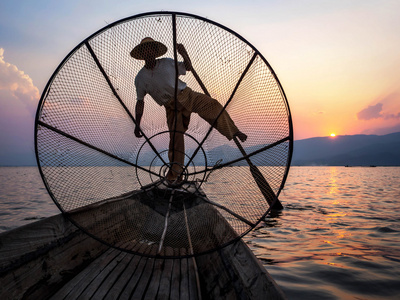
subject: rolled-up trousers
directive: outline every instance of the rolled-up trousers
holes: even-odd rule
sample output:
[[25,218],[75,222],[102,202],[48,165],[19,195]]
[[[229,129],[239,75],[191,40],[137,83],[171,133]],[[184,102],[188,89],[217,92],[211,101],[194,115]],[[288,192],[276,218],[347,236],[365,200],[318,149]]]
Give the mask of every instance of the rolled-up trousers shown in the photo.
[[[196,113],[216,129],[230,141],[239,130],[238,129],[229,115],[220,103],[216,100],[204,94],[196,92],[187,87],[179,93],[177,97],[177,103],[174,98],[165,105],[166,111],[167,122],[170,133],[170,137],[169,150],[168,154],[171,166],[170,171],[167,176],[167,179],[174,180],[180,175],[183,169],[185,156],[184,133],[188,129],[191,113]],[[214,121],[218,117],[217,122]]]

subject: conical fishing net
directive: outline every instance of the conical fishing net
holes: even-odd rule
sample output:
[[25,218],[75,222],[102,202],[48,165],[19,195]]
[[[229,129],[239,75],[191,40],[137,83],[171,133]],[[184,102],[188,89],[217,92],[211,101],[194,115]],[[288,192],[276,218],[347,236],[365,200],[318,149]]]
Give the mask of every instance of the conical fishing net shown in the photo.
[[[138,15],[121,20],[107,26],[86,39],[70,52],[53,74],[42,95],[36,116],[36,151],[39,168],[45,184],[56,205],[77,226],[93,237],[111,246],[141,255],[171,257],[196,255],[218,249],[245,235],[265,217],[271,205],[278,209],[280,204],[277,198],[284,185],[290,165],[293,137],[290,110],[282,88],[272,68],[259,52],[242,37],[219,24],[197,16],[173,12],[159,12]],[[130,54],[147,36],[167,47],[162,51],[153,45],[140,52],[147,60],[134,58]],[[154,79],[163,62],[172,64],[172,75]],[[169,92],[159,88],[157,84],[164,79],[173,83]],[[192,66],[187,67],[184,63],[185,59],[179,51],[180,44],[184,46]],[[143,95],[143,113],[139,125],[137,101]],[[156,66],[144,67],[150,56],[156,56]],[[147,75],[137,80],[140,71]],[[247,140],[238,134],[238,130],[247,136]],[[177,147],[180,138],[184,141]]]

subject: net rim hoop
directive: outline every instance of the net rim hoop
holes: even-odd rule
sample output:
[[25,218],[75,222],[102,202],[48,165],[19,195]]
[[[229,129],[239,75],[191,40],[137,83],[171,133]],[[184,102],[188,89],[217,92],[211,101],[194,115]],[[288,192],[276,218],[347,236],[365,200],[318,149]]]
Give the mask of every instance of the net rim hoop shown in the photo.
[[[149,257],[159,257],[156,255],[148,255],[123,249],[109,243],[97,237],[84,229],[71,218],[68,217],[68,213],[61,207],[51,189],[42,170],[42,166],[39,158],[38,143],[38,138],[39,122],[42,112],[42,108],[55,78],[64,65],[75,52],[92,39],[103,32],[117,25],[136,19],[151,16],[160,16],[173,15],[181,17],[192,18],[200,20],[218,27],[232,34],[248,45],[262,60],[267,66],[276,82],[283,98],[287,114],[289,134],[289,144],[288,155],[284,173],[282,179],[282,181],[276,196],[279,197],[280,193],[284,186],[287,179],[293,154],[293,138],[294,134],[293,129],[293,125],[291,113],[287,98],[282,86],[275,72],[269,63],[261,53],[246,39],[231,29],[221,24],[206,18],[190,13],[174,11],[152,11],[129,16],[113,22],[103,27],[92,34],[79,43],[70,51],[56,68],[47,83],[41,95],[37,108],[35,116],[34,135],[34,143],[36,160],[40,175],[47,190],[54,203],[65,217],[78,228],[93,238],[108,246],[133,254],[138,254]],[[251,231],[256,228],[261,221],[269,214],[271,210],[270,206],[263,215],[255,222],[255,226],[250,228],[230,241],[220,245],[221,246],[217,247],[221,249],[237,241],[246,235]],[[163,258],[176,258],[191,257],[213,252],[216,249],[212,249],[203,252],[190,255],[180,256],[163,256]]]
[[66,62],[73,54],[87,42],[103,32],[119,24],[135,19],[155,15],[153,16],[162,15],[174,15],[198,19],[221,28],[234,35],[252,48],[268,67],[277,83],[285,104],[288,119],[289,131],[289,150],[285,173],[284,173],[281,185],[277,193],[277,197],[278,197],[287,179],[293,155],[293,145],[294,147],[293,138],[294,134],[293,129],[293,125],[291,113],[287,98],[282,86],[274,70],[265,58],[252,44],[239,34],[227,27],[214,21],[208,19],[194,14],[184,12],[172,11],[152,11],[150,12],[140,13],[132,16],[126,17],[111,23],[98,30],[86,38],[70,51],[67,55],[61,62],[55,70],[46,85],[39,101],[35,117],[34,136],[34,143],[36,160],[41,176],[48,191],[52,199],[56,202],[48,186],[41,169],[38,151],[37,140],[38,122],[41,116],[42,108],[51,85],[55,77]]

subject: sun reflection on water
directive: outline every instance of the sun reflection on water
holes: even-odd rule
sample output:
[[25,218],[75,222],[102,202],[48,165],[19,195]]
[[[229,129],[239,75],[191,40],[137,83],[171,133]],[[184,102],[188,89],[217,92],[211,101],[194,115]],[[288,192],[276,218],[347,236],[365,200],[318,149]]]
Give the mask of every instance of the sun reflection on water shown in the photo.
[[338,190],[338,186],[337,182],[338,180],[337,176],[338,176],[337,168],[335,167],[330,167],[330,179],[329,188],[330,186],[329,193],[330,195],[334,195],[337,194]]
[[245,238],[251,248],[263,262],[267,269],[282,288],[289,299],[395,299],[400,293],[400,280],[398,276],[400,268],[400,220],[397,214],[400,197],[400,168],[373,168],[317,167],[299,167],[291,169],[287,183],[280,197],[285,209],[279,214],[267,217],[262,225],[267,234],[262,235],[263,230],[257,230]]

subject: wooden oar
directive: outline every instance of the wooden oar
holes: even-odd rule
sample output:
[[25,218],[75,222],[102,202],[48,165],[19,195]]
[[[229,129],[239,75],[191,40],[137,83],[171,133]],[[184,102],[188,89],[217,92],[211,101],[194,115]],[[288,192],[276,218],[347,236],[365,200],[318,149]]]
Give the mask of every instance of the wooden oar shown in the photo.
[[[279,200],[270,186],[258,168],[253,164],[240,143],[235,136],[233,139],[238,148],[246,160],[249,165],[251,173],[261,192],[271,208],[277,210],[282,210],[283,207]],[[193,75],[199,84],[205,94],[211,97],[205,86],[195,70],[191,65],[191,71]]]
[[245,158],[250,167],[250,171],[261,192],[271,208],[272,209],[278,210],[282,210],[284,208],[283,207],[279,200],[276,196],[269,184],[264,177],[258,168],[253,164],[240,143],[237,139],[238,138],[234,137],[234,141],[242,154]]

